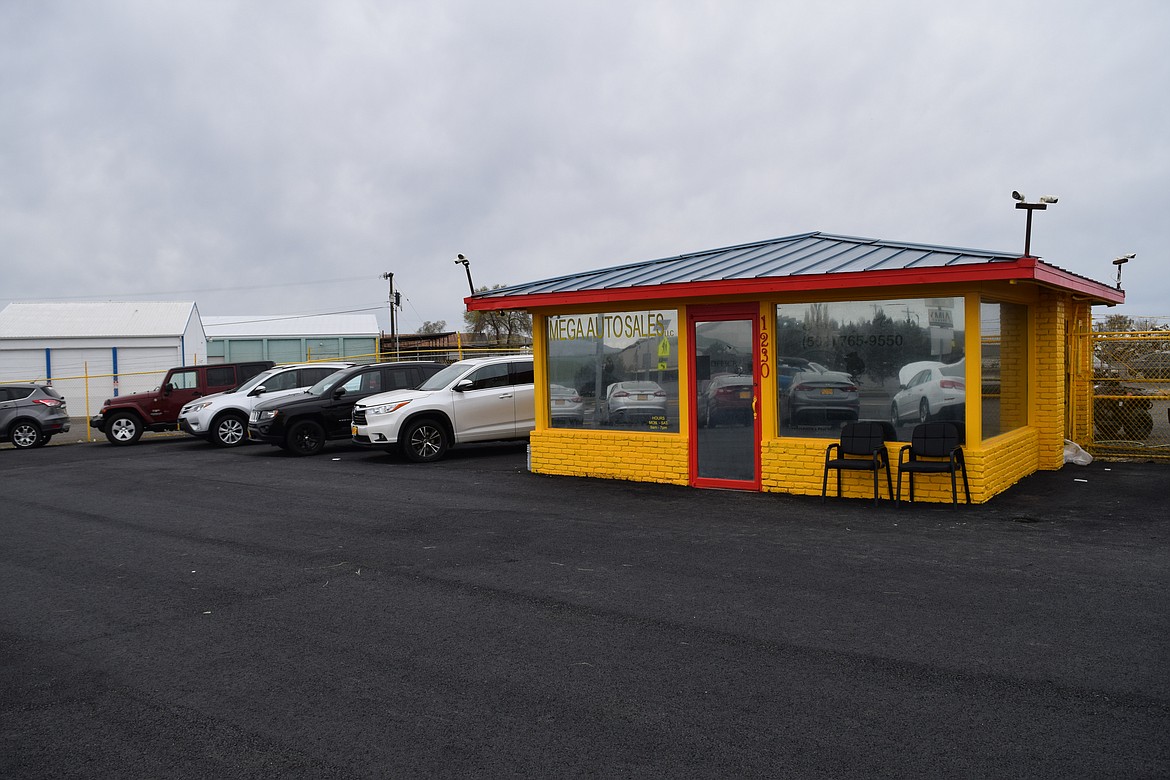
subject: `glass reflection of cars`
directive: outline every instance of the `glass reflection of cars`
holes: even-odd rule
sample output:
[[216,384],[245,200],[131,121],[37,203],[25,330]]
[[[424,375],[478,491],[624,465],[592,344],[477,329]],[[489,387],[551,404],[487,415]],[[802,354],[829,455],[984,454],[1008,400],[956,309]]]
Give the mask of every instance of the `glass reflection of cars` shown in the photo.
[[698,397],[697,421],[700,426],[715,426],[721,423],[734,422],[738,424],[751,424],[752,420],[753,377],[747,375],[720,375],[711,379]]
[[604,423],[621,423],[635,421],[647,421],[655,417],[665,416],[667,401],[666,393],[657,383],[650,381],[624,381],[611,384],[607,389],[605,398],[602,403],[601,418]]
[[925,422],[935,419],[945,419],[962,420],[965,408],[965,363],[961,361],[953,364],[922,363],[912,367],[919,368],[892,398],[890,416],[892,424],[898,425],[910,420],[917,422]]
[[783,389],[780,397],[781,415],[782,420],[793,426],[804,424],[826,424],[836,421],[856,421],[860,416],[860,397],[858,385],[853,377],[844,372],[832,371],[819,364],[810,362],[806,370],[795,372],[790,376],[787,388]]
[[551,384],[549,388],[550,400],[550,416],[552,425],[560,427],[573,425],[580,426],[584,421],[584,403],[578,392],[572,388],[557,384]]

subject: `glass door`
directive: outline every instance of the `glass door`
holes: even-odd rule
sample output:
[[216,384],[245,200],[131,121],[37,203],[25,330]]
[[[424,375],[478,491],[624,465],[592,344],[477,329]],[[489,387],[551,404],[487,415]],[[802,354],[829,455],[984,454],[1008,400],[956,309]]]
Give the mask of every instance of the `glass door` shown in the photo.
[[759,384],[755,346],[758,342],[757,306],[742,307],[708,307],[692,309],[688,316],[691,348],[691,480],[695,486],[759,490],[759,419],[758,408]]

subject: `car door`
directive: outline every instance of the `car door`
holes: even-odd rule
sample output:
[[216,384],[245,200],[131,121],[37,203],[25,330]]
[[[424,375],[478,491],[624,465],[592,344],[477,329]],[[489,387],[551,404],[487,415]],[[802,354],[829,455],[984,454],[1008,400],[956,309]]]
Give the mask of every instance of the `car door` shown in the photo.
[[[347,438],[350,434],[350,425],[352,409],[356,402],[371,395],[385,391],[383,368],[376,366],[371,366],[363,369],[346,380],[329,394],[325,407],[322,411],[322,422],[330,438]],[[339,396],[337,390],[343,391]]]
[[20,391],[15,388],[8,388],[0,387],[0,432],[7,431],[9,426],[16,416],[17,398]]
[[459,391],[452,390],[452,403],[455,420],[456,440],[460,442],[489,440],[514,437],[516,428],[516,389],[511,383],[511,375],[508,363],[501,362],[479,367],[469,375],[471,386]]
[[510,376],[515,391],[514,402],[515,427],[514,432],[516,436],[522,436],[535,429],[535,407],[534,374],[533,362],[527,361],[518,361],[510,364]]
[[149,413],[158,421],[173,421],[178,419],[180,411],[184,405],[205,394],[203,387],[200,381],[201,368],[191,368],[185,370],[172,372],[168,381],[169,388],[165,387],[161,388],[159,394],[153,400],[154,406]]

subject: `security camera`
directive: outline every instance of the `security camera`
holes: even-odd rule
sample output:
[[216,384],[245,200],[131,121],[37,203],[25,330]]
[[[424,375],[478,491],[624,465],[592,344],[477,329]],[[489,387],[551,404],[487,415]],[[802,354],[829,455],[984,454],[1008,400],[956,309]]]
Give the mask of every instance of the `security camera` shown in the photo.
[[1041,203],[1050,204],[1055,204],[1058,202],[1058,198],[1053,196],[1043,196],[1039,198]]
[[1113,260],[1112,263],[1117,266],[1120,266],[1126,263],[1130,260],[1136,258],[1136,253],[1132,253],[1125,255],[1121,256]]
[[1025,196],[1019,192],[1014,190],[1012,192],[1012,198],[1017,201],[1021,201],[1021,202],[1025,200]]
[[461,254],[457,254],[457,259],[461,261],[466,259],[464,255],[460,253]]

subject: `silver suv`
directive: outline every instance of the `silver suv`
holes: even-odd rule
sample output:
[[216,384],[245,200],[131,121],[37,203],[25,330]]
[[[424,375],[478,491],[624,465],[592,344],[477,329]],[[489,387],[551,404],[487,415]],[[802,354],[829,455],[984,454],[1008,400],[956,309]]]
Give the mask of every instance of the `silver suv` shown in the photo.
[[529,356],[505,356],[464,360],[446,367],[412,390],[400,390],[371,396],[359,401],[352,411],[352,436],[355,443],[399,450],[410,461],[429,462],[442,458],[451,445],[472,442],[527,438],[535,426],[533,358]]
[[53,435],[70,431],[70,424],[65,399],[51,387],[34,384],[0,384],[0,441],[10,441],[19,449],[28,449],[42,446],[48,442]]

